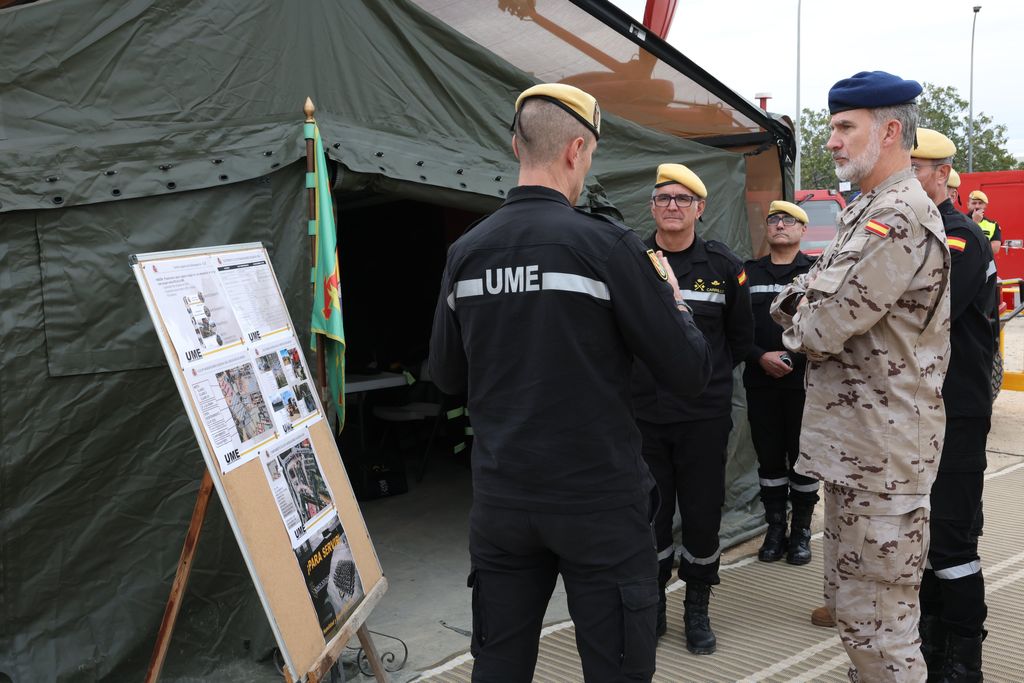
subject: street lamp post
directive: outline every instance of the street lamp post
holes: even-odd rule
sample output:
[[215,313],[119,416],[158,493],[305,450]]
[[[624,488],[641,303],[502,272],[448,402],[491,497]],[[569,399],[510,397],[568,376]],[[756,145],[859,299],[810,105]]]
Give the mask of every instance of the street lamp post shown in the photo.
[[800,46],[801,36],[801,6],[802,0],[798,0],[797,34],[796,49],[796,104],[795,127],[795,138],[796,152],[794,168],[794,190],[798,192],[801,188],[801,120],[800,97],[800,60],[801,50]]
[[971,47],[970,72],[969,111],[968,146],[968,172],[973,172],[973,91],[974,55],[975,31],[976,19],[982,6],[973,6],[973,13]]

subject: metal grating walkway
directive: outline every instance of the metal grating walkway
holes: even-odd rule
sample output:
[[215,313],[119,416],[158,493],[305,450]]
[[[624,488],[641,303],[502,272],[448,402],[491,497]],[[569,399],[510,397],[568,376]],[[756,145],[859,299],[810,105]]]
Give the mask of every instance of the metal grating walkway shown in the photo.
[[[718,651],[712,656],[694,656],[686,651],[682,634],[682,583],[678,581],[669,586],[668,634],[659,641],[656,682],[718,682],[740,681],[845,682],[848,659],[834,631],[810,625],[809,612],[822,603],[821,533],[813,538],[814,561],[800,568],[782,562],[764,564],[751,557],[723,567],[722,584],[715,589],[711,604],[712,623],[718,638]],[[1021,619],[1024,609],[1024,526],[1018,519],[1024,482],[1024,462],[987,475],[985,495],[985,531],[981,543],[989,609],[984,656],[984,673],[987,681],[1011,683],[1024,680],[1024,654]],[[535,680],[546,682],[583,681],[571,620],[544,628]],[[469,682],[473,660],[467,652],[423,673],[417,680],[444,683]]]

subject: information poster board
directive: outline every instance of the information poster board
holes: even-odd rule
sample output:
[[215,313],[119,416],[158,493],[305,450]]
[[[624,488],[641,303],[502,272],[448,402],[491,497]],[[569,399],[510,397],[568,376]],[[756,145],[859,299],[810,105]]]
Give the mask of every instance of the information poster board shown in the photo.
[[311,373],[264,246],[255,243],[135,255],[132,266],[205,460],[293,681],[300,681],[323,664],[326,653],[338,650],[365,620],[387,585],[340,456]]

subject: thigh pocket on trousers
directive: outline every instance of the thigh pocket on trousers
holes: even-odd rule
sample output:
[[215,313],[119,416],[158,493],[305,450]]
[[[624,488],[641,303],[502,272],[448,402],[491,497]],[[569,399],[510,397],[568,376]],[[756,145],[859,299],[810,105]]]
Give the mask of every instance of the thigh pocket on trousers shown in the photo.
[[472,588],[472,601],[471,605],[472,615],[471,653],[475,658],[486,641],[487,635],[485,613],[480,595],[481,588],[479,575],[477,569],[472,568],[467,580],[467,587]]
[[657,605],[659,601],[659,592],[657,578],[619,584],[623,608],[623,635],[622,674],[647,675],[653,674],[655,667]]
[[924,567],[929,521],[928,512],[924,507],[902,515],[878,515],[866,516],[860,520],[865,526],[860,561],[862,577],[879,583],[902,584],[920,584]]

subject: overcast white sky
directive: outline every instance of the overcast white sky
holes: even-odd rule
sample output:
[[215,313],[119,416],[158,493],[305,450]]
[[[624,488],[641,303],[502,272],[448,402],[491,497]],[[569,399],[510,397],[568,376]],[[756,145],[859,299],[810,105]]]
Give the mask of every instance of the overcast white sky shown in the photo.
[[[1009,152],[1024,157],[1024,3],[1019,0],[861,0],[852,3],[833,0],[802,0],[800,108],[820,109],[827,106],[827,93],[832,84],[861,70],[884,70],[906,78],[957,88],[965,101],[969,95],[972,7],[981,4],[976,26],[974,54],[974,113],[984,112],[1007,127]],[[733,90],[753,101],[756,92],[771,92],[770,111],[793,116],[796,109],[796,52],[797,0],[679,0],[667,41]],[[617,5],[641,21],[646,0],[612,0]]]

